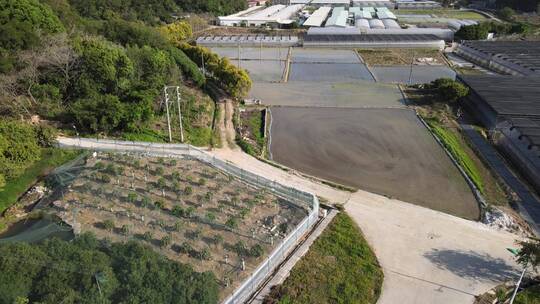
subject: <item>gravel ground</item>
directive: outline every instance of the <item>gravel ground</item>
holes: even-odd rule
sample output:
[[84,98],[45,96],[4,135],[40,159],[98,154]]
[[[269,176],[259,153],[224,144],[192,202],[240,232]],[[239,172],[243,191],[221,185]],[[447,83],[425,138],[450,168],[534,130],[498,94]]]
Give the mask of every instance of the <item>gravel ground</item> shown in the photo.
[[411,77],[411,83],[415,84],[428,83],[439,78],[448,78],[455,79],[456,73],[451,69],[445,66],[413,66],[411,75],[411,70],[410,66],[375,66],[370,68],[377,80],[377,81],[387,83],[402,83],[409,84],[409,77]]
[[285,83],[261,83],[254,82],[250,94],[250,98],[259,99],[265,104],[270,105],[295,106],[338,107],[350,107],[354,108],[377,107],[385,108],[404,107],[403,102],[403,96],[396,85],[369,82],[345,83],[315,82],[303,82],[296,81]]
[[312,175],[368,191],[381,194],[468,219],[479,219],[479,207],[468,186],[458,171],[416,117],[413,111],[404,109],[360,109],[279,107],[272,108],[271,151],[274,160],[282,164]]

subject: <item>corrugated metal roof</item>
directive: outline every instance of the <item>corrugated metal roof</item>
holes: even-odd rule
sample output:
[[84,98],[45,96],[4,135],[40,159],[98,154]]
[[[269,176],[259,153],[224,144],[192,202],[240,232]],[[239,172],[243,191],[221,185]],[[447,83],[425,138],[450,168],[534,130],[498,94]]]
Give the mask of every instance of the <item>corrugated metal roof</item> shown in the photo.
[[325,21],[329,14],[332,9],[329,7],[322,7],[318,9],[304,22],[303,26],[315,26],[320,27],[324,21]]

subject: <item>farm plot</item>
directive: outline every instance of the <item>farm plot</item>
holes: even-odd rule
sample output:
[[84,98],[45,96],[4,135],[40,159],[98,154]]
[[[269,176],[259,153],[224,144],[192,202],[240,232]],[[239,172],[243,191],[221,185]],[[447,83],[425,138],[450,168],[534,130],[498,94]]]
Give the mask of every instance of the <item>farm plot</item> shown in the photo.
[[403,97],[397,86],[388,84],[368,82],[346,83],[312,82],[296,82],[278,83],[253,83],[249,98],[260,99],[265,105],[298,106],[337,107],[356,107],[360,108],[367,107],[404,107]]
[[291,66],[289,81],[324,82],[349,82],[357,80],[368,81],[374,81],[373,77],[365,65],[361,63],[293,63]]
[[308,48],[293,48],[291,60],[294,63],[361,63],[359,58],[353,50],[324,49]]
[[307,210],[274,195],[262,189],[255,189],[199,161],[187,159],[167,159],[104,153],[95,158],[88,158],[66,191],[48,198],[52,203],[50,209],[78,232],[92,231],[98,238],[107,238],[113,241],[123,241],[129,239],[137,239],[173,260],[190,264],[196,271],[213,271],[222,287],[221,298],[232,292],[257,266],[265,257],[307,214]]
[[272,60],[276,61],[281,60],[286,60],[288,53],[288,48],[248,48],[240,47],[242,48],[228,47],[216,47],[211,49],[212,51],[222,57],[226,57],[230,59],[238,59],[239,55],[241,60]]
[[409,84],[409,79],[411,84],[417,84],[428,83],[439,78],[448,78],[455,79],[456,73],[451,69],[445,66],[413,66],[411,71],[411,66],[373,66],[371,69],[374,74],[377,81],[387,83],[404,83]]
[[[284,72],[285,66],[285,61],[254,60],[240,60],[240,67],[247,70],[251,79],[255,82],[277,82],[281,81]],[[233,60],[232,63],[237,66],[239,64],[237,60]]]
[[405,109],[364,109],[273,107],[272,112],[271,144],[270,149],[273,160],[290,167],[318,177],[361,189],[394,197],[412,203],[465,218],[477,220],[479,216],[479,207],[466,182],[440,147],[416,117],[413,111]]

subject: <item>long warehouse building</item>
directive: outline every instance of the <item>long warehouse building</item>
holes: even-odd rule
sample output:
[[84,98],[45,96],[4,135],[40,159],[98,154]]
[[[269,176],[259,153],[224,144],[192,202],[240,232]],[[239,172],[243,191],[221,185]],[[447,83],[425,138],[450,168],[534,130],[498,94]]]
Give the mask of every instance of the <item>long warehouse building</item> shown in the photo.
[[321,27],[325,20],[326,20],[332,9],[331,7],[321,7],[314,12],[303,24],[303,26],[314,27]]
[[508,76],[485,76],[460,75],[459,79],[470,87],[470,93],[464,103],[465,107],[487,128],[495,134],[493,138],[498,148],[502,151],[518,170],[540,194],[540,78],[536,77]]

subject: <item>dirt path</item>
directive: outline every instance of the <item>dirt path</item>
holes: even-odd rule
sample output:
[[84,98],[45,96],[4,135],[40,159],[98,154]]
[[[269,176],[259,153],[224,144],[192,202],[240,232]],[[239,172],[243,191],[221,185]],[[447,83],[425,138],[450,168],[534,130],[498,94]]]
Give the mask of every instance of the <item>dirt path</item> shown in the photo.
[[233,122],[234,108],[234,103],[231,99],[227,99],[223,102],[217,103],[220,110],[220,116],[218,120],[217,126],[219,129],[222,146],[222,148],[227,149],[233,149],[237,148],[235,141],[235,131]]

